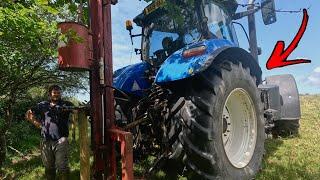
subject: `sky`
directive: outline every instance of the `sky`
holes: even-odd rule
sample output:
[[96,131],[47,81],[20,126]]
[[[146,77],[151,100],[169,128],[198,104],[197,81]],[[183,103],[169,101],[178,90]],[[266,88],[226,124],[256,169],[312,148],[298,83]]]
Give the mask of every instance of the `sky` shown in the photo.
[[[306,31],[298,46],[289,57],[288,60],[302,58],[309,59],[313,62],[309,64],[303,64],[295,65],[269,70],[267,70],[265,66],[267,61],[270,56],[277,41],[281,40],[285,41],[286,47],[290,44],[298,31],[303,18],[303,13],[277,13],[277,22],[267,26],[263,24],[261,13],[257,13],[256,18],[258,44],[262,49],[262,54],[259,58],[259,62],[263,72],[263,77],[278,74],[291,74],[295,77],[299,91],[299,93],[320,94],[320,54],[318,42],[320,42],[320,16],[319,12],[320,8],[320,1],[316,0],[275,0],[276,4],[276,9],[285,10],[298,10],[304,8],[308,8],[309,20]],[[240,45],[244,47],[248,46],[244,37],[243,33],[238,31]],[[240,21],[243,22],[244,19]]]
[[[258,46],[262,48],[262,53],[259,57],[259,63],[263,72],[263,77],[281,74],[291,74],[295,77],[300,95],[301,94],[320,94],[320,14],[320,0],[275,0],[276,9],[281,10],[299,10],[304,8],[308,8],[309,20],[307,29],[298,46],[289,57],[288,60],[293,59],[302,58],[309,59],[313,62],[306,64],[301,64],[268,70],[266,68],[266,63],[272,52],[277,41],[283,40],[287,48],[298,31],[303,18],[302,10],[300,13],[277,13],[277,22],[270,25],[264,25],[263,22],[261,12],[256,13],[256,21]],[[140,38],[134,38],[134,44],[132,47],[129,33],[125,27],[125,20],[131,20],[137,15],[142,12],[143,8],[149,4],[145,2],[137,0],[119,0],[117,5],[112,6],[112,24],[113,56],[114,70],[135,63],[141,62],[140,57],[133,52],[133,48],[140,48]],[[236,27],[240,47],[248,51],[249,46],[244,33],[239,27]],[[244,18],[236,21],[243,24],[247,31],[247,18]],[[141,33],[141,28],[134,25],[133,34],[137,34]],[[245,3],[248,1],[240,0],[239,3]]]

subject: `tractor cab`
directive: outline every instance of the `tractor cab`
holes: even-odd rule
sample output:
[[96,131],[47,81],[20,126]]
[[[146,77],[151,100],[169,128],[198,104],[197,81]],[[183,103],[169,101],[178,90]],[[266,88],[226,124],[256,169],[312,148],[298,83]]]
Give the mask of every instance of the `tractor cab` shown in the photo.
[[152,3],[144,9],[144,11],[135,18],[134,21],[138,26],[142,27],[142,41],[141,54],[142,60],[147,62],[154,66],[159,66],[173,53],[180,49],[202,41],[213,39],[226,39],[238,46],[238,44],[235,31],[232,25],[232,16],[235,12],[237,8],[237,4],[235,0],[226,1],[204,0],[200,1],[190,0],[173,0],[171,1],[159,0]]

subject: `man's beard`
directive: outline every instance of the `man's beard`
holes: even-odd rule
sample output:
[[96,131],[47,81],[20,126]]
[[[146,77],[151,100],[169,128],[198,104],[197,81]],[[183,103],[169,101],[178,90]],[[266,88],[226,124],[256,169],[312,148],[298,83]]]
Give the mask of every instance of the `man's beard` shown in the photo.
[[61,98],[51,98],[51,102],[55,102],[54,103],[59,101]]

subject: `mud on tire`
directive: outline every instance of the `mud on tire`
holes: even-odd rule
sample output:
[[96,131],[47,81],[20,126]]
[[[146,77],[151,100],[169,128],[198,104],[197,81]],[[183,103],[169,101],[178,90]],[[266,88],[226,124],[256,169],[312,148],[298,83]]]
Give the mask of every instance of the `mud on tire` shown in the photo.
[[[186,88],[187,92],[184,105],[177,115],[183,126],[183,130],[179,137],[185,152],[185,162],[190,169],[204,179],[248,179],[254,177],[260,168],[262,158],[264,151],[264,142],[265,138],[264,121],[262,114],[262,106],[260,98],[260,94],[257,88],[257,82],[255,77],[251,75],[249,67],[243,67],[240,62],[234,63],[230,61],[223,61],[219,66],[217,65],[211,67],[207,70],[189,80],[189,84]],[[241,117],[231,117],[236,121],[232,121],[236,126],[240,126],[240,131],[246,131],[245,128],[241,128],[241,122],[249,121],[253,123],[255,128],[253,133],[247,132],[248,135],[243,137],[249,139],[249,141],[234,137],[232,142],[236,144],[236,141],[242,142],[249,142],[243,146],[251,149],[251,153],[244,155],[240,153],[246,153],[246,149],[239,145],[241,152],[229,147],[237,147],[237,145],[224,148],[223,143],[227,144],[225,138],[221,137],[227,132],[230,123],[223,118],[227,107],[225,104],[229,96],[233,92],[239,93],[236,91],[239,90],[240,96],[242,92],[247,95],[248,102],[251,102],[251,107],[248,111],[252,112],[250,117],[247,119],[240,113]],[[243,162],[235,157],[233,152],[238,153],[240,152],[239,157],[243,157]],[[233,106],[235,106],[240,102],[235,102]],[[233,136],[239,134],[234,132]]]

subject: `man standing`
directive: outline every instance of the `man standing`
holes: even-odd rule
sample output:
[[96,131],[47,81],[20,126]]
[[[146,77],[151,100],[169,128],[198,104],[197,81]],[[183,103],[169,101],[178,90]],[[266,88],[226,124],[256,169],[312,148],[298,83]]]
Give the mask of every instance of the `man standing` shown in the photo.
[[70,111],[65,110],[67,106],[74,106],[71,102],[61,100],[61,88],[57,85],[53,85],[49,87],[49,100],[38,103],[36,106],[27,111],[26,115],[26,119],[33,123],[37,127],[41,128],[41,134],[43,138],[41,144],[41,153],[42,161],[45,167],[45,174],[46,178],[50,180],[54,180],[56,175],[56,168],[58,171],[60,179],[68,179],[69,172],[68,157],[69,146],[68,141],[68,128]]

